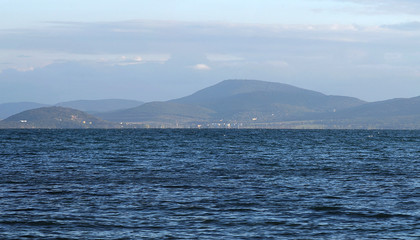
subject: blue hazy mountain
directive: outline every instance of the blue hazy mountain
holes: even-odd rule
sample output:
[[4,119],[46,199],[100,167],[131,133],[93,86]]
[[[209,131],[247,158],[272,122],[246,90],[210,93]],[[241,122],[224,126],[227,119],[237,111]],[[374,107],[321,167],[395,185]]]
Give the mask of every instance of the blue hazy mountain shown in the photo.
[[420,96],[416,97],[410,98],[398,98],[389,100],[367,103],[359,106],[338,111],[335,115],[338,118],[347,118],[356,117],[360,118],[365,117],[396,117],[401,116],[420,115]]
[[[27,124],[29,118],[40,122],[32,127],[67,128],[78,128],[89,127],[74,121],[66,122],[63,126],[57,119],[68,119],[69,114],[73,116],[83,116],[84,122],[95,122],[103,124],[94,127],[220,127],[283,128],[355,128],[376,129],[380,128],[395,129],[420,129],[420,97],[394,99],[376,102],[366,102],[353,97],[325,95],[319,92],[304,89],[285,84],[252,80],[226,80],[185,97],[163,102],[151,102],[142,104],[135,107],[105,112],[95,111],[96,118],[92,120],[92,116],[80,111],[70,114],[73,110],[62,110],[65,108],[43,108],[32,111],[26,111],[24,115],[17,114],[1,122],[2,127],[9,127],[32,126]],[[77,107],[92,110],[94,106],[98,110],[102,103],[86,101],[76,101],[67,103]],[[127,105],[122,104],[112,109],[117,109]],[[110,122],[102,122],[101,118]],[[26,120],[23,126],[21,120]],[[68,116],[66,118],[56,116]],[[16,124],[11,124],[11,120]],[[20,125],[16,125],[19,120]]]
[[99,100],[79,100],[57,103],[56,106],[59,106],[71,108],[90,113],[94,113],[114,111],[118,110],[131,108],[139,106],[143,104],[143,102],[134,100],[118,99],[103,99]]
[[123,110],[96,114],[94,115],[110,121],[121,122],[139,122],[159,126],[163,124],[173,123],[175,127],[180,123],[184,124],[188,122],[205,122],[210,120],[215,112],[213,110],[193,104],[183,104],[167,101],[169,102],[150,102],[134,108]]
[[317,92],[296,87],[286,84],[253,80],[227,80],[220,83],[197,92],[189,96],[178,99],[172,100],[172,102],[187,104],[194,104],[214,110],[218,118],[230,119],[231,120],[238,119],[245,120],[242,116],[251,114],[258,118],[268,118],[279,120],[292,119],[309,113],[326,112],[331,112],[361,105],[366,102],[356,98],[339,96],[330,96]]
[[97,115],[108,120],[126,122],[124,121],[137,122],[154,122],[172,124],[206,122],[223,122],[230,121],[247,123],[252,121],[265,122],[281,121],[299,119],[310,114],[317,113],[333,112],[338,110],[363,105],[365,102],[356,98],[337,96],[330,96],[317,92],[300,88],[285,84],[252,80],[227,80],[199,91],[189,96],[165,102],[153,103],[148,103],[134,108],[108,113]]
[[340,110],[334,113],[321,114],[312,118],[314,119],[321,120],[325,125],[329,125],[328,123],[344,128],[375,128],[398,129],[420,129],[420,96],[416,97],[410,98],[399,98],[388,100],[368,103],[354,107]]
[[[118,99],[102,99],[100,100],[77,100],[73,101],[61,102],[54,105],[59,106],[71,108],[90,113],[106,112],[125,109],[131,108],[142,105],[144,102],[134,100]],[[6,103],[0,104],[0,119],[4,119],[8,117],[26,110],[49,106],[52,106],[50,105],[33,102],[12,102],[10,103]]]

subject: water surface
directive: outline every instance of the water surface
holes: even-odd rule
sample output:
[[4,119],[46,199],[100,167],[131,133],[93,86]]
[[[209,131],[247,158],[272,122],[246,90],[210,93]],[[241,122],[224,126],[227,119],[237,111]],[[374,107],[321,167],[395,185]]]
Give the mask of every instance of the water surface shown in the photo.
[[420,239],[420,131],[315,130],[154,130],[0,130],[0,239],[143,239],[188,238],[213,239]]

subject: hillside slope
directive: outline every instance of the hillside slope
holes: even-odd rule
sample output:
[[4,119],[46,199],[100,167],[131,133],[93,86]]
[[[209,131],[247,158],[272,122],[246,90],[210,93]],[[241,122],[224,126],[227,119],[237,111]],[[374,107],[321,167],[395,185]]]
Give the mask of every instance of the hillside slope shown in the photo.
[[401,116],[416,115],[420,115],[420,96],[416,97],[410,98],[400,98],[388,100],[369,103],[363,104],[363,105],[347,109],[337,112],[336,117],[338,118],[371,117],[386,117]]
[[109,128],[118,127],[118,124],[113,123],[105,121],[93,116],[78,110],[67,108],[53,106],[55,107],[44,107],[25,111],[11,116],[0,122],[0,127],[3,128]]
[[252,80],[227,80],[212,86],[201,90],[189,96],[165,102],[147,103],[141,106],[121,111],[112,112],[96,115],[111,121],[152,122],[172,122],[181,123],[212,122],[223,122],[230,121],[247,123],[255,121],[260,122],[294,120],[304,118],[310,114],[317,113],[332,112],[341,109],[362,105],[364,102],[356,98],[336,96],[328,96],[321,93],[299,88],[285,84]]
[[131,108],[139,106],[144,103],[142,102],[133,100],[117,99],[104,99],[100,100],[80,100],[72,101],[57,103],[56,106],[59,106],[71,108],[90,113],[106,112],[119,110]]
[[378,129],[376,128],[391,129],[420,129],[420,96],[416,97],[410,98],[400,98],[376,102],[367,103],[356,107],[345,109],[332,113],[320,114],[312,119],[322,120],[327,127],[332,128],[371,128]]
[[195,105],[184,104],[169,102],[152,102],[150,103],[146,103],[138,107],[129,109],[105,113],[97,114],[95,115],[109,121],[120,122],[137,122],[154,124],[170,124],[175,125],[179,123],[202,121],[209,121],[214,113],[212,110]]

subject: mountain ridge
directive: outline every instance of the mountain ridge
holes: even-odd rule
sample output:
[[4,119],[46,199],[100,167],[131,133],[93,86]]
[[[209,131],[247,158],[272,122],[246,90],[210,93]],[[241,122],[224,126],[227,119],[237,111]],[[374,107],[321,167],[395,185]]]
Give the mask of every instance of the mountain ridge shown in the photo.
[[134,107],[139,106],[145,102],[135,100],[123,99],[98,99],[96,100],[77,100],[55,103],[57,104],[44,104],[33,102],[14,102],[4,103],[0,104],[0,120],[21,112],[27,110],[50,106],[59,106],[71,108],[82,111],[84,111],[91,114],[96,113],[113,111],[131,108]]
[[[145,103],[135,107],[93,114],[96,118],[96,122],[102,119],[107,120],[107,127],[138,127],[199,128],[203,127],[208,128],[220,127],[231,128],[295,128],[338,129],[420,129],[420,96],[411,98],[400,98],[374,102],[367,102],[353,97],[329,95],[314,91],[296,87],[286,84],[253,80],[225,80],[184,97],[166,101]],[[56,123],[50,123],[56,128]],[[87,126],[77,125],[82,128]]]
[[[355,98],[339,96],[329,96],[315,91],[304,89],[281,83],[260,81],[256,80],[226,80],[211,86],[200,90],[188,96],[159,103],[161,108],[167,108],[172,104],[177,104],[177,108],[182,111],[175,114],[171,114],[167,112],[160,112],[162,116],[159,116],[159,111],[146,110],[150,103],[134,108],[120,111],[117,113],[106,113],[98,116],[108,120],[118,120],[122,122],[129,120],[126,117],[130,111],[130,121],[147,122],[163,122],[180,124],[196,123],[199,119],[203,122],[230,121],[243,122],[258,121],[258,119],[269,121],[297,120],[308,114],[312,113],[329,111],[361,105],[366,102]],[[191,107],[198,108],[197,112],[207,112],[203,115],[197,114],[187,111]],[[136,111],[140,117],[136,119],[134,116]],[[145,116],[146,111],[150,114]],[[192,120],[195,116],[198,119]]]
[[62,102],[55,104],[55,106],[67,107],[90,113],[105,112],[113,111],[122,109],[126,109],[138,106],[144,103],[140,101],[135,100],[119,99],[100,99],[96,100],[77,100]]

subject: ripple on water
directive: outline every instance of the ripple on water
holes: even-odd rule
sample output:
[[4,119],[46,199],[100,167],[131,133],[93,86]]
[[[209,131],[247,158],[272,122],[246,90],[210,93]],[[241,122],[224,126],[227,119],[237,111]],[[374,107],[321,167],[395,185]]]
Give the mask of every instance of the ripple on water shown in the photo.
[[251,239],[289,239],[356,239],[415,239],[419,237],[420,204],[419,199],[420,131],[346,131],[262,130],[166,130],[0,130],[0,239],[36,238],[41,239],[154,239],[158,238]]

